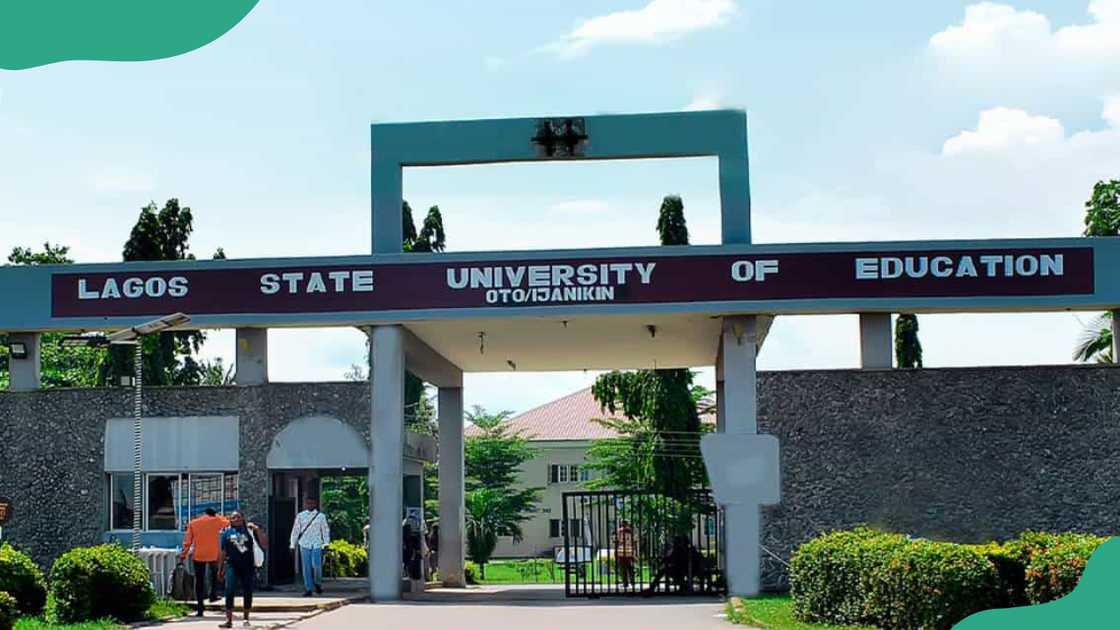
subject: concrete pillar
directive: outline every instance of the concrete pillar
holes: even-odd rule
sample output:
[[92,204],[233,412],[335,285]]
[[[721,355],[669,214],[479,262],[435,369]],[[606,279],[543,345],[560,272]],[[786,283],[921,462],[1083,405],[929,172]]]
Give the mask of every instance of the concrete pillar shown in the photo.
[[372,444],[368,484],[370,489],[369,582],[371,599],[378,602],[400,600],[402,580],[402,549],[404,422],[404,357],[403,328],[395,325],[371,327],[370,334],[372,346],[370,431]]
[[[730,434],[757,434],[756,328],[758,319],[754,316],[724,318],[721,341],[724,411],[723,432]],[[730,594],[737,596],[754,596],[760,591],[760,514],[758,504],[726,505],[725,512],[726,575]]]
[[439,505],[440,515],[438,568],[444,587],[465,587],[464,557],[465,539],[465,513],[464,502],[465,484],[463,404],[462,388],[440,387],[438,394],[439,451],[438,455],[439,481]]
[[41,337],[39,333],[11,333],[8,337],[9,347],[14,344],[22,344],[26,349],[27,356],[23,359],[17,359],[11,356],[9,360],[10,391],[29,391],[39,389],[41,385],[40,367],[41,363],[41,351],[40,347]]
[[893,339],[891,327],[891,313],[859,313],[860,331],[861,369],[890,369],[893,364]]
[[268,383],[268,328],[238,328],[236,332],[236,351],[235,382],[239,385],[256,385]]
[[1120,364],[1120,309],[1111,311],[1112,350],[1113,362],[1116,364]]

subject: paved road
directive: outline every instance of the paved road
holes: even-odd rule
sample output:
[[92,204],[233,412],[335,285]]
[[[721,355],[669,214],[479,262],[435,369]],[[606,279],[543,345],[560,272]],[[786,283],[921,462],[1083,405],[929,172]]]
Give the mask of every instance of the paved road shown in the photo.
[[427,602],[391,604],[354,604],[288,626],[300,630],[351,630],[363,628],[418,628],[464,630],[591,630],[601,628],[612,630],[730,630],[737,629],[719,616],[724,608],[718,603],[648,602],[567,605],[561,602],[545,601],[486,603],[462,605]]

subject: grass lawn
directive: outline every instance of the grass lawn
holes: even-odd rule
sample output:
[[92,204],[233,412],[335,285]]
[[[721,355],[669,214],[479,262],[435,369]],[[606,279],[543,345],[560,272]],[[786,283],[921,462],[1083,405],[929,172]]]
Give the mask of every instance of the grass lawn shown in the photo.
[[[16,623],[13,630],[122,630],[125,626],[113,620],[109,619],[72,624],[52,624],[40,618],[21,618]],[[183,604],[164,599],[158,599],[149,610],[147,616],[148,620],[161,620],[185,616],[189,611],[188,607]]]
[[728,619],[735,623],[771,630],[876,630],[867,626],[839,626],[824,624],[803,623],[793,618],[791,598],[783,594],[782,596],[764,596],[747,599],[734,598],[729,601],[727,607]]
[[481,579],[481,575],[476,567],[475,574],[480,584],[562,584],[564,580],[563,567],[557,565],[551,559],[540,559],[538,560],[499,560],[488,562],[485,566],[485,579]]

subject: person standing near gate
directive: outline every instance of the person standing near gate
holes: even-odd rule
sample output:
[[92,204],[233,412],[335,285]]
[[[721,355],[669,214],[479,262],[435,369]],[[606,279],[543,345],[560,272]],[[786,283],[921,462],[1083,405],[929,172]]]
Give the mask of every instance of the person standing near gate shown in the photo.
[[193,548],[193,567],[195,591],[197,602],[197,616],[203,616],[207,577],[210,581],[209,601],[213,602],[218,599],[218,581],[215,576],[218,570],[219,548],[219,533],[231,524],[227,519],[218,515],[213,508],[206,508],[203,514],[190,521],[185,532],[179,559],[183,563]]
[[633,531],[628,521],[622,520],[616,530],[615,539],[616,548],[615,553],[618,570],[624,588],[635,585],[635,570],[636,544]]
[[297,515],[290,535],[290,546],[291,550],[299,549],[305,591],[303,597],[311,597],[313,588],[316,593],[322,593],[323,548],[330,542],[329,524],[326,517],[318,508],[318,500],[309,497],[304,500],[304,510]]
[[229,526],[222,530],[219,535],[218,578],[224,582],[225,590],[225,608],[226,622],[218,627],[231,629],[234,609],[234,596],[239,585],[242,590],[244,623],[246,627],[250,626],[249,618],[251,613],[255,576],[254,547],[259,544],[262,549],[268,546],[267,534],[254,523],[247,523],[243,515],[238,511],[230,513]]

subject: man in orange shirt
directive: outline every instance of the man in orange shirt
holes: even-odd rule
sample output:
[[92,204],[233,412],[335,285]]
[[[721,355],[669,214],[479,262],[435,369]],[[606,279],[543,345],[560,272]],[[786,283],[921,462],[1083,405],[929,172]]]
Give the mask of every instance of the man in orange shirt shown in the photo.
[[210,588],[209,599],[212,603],[218,599],[218,587],[215,575],[219,556],[219,535],[222,529],[229,527],[229,521],[216,513],[215,509],[207,508],[202,515],[189,522],[184,538],[180,560],[184,561],[193,546],[193,561],[195,588],[197,603],[197,616],[203,616],[203,601],[206,589],[205,584],[206,577],[210,577]]

